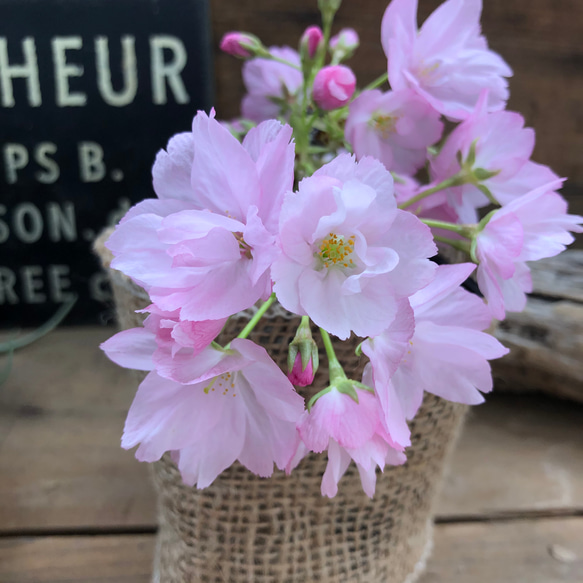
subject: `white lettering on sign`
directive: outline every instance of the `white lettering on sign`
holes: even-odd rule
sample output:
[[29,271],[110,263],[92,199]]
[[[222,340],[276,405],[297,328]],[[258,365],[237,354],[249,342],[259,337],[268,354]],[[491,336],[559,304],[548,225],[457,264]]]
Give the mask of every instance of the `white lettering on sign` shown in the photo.
[[10,143],[5,145],[3,149],[4,155],[5,176],[8,184],[12,184],[16,183],[18,176],[17,171],[25,168],[29,160],[28,152],[24,145],[14,143]]
[[71,92],[69,88],[69,77],[81,77],[84,71],[83,66],[68,62],[66,52],[69,50],[81,50],[83,42],[81,36],[71,36],[69,37],[54,37],[51,42],[55,77],[56,101],[57,106],[61,107],[72,106],[84,106],[87,102],[86,94],[82,92]]
[[123,89],[116,93],[112,86],[108,39],[105,37],[97,37],[95,40],[95,45],[97,69],[97,82],[100,93],[106,103],[115,107],[121,107],[130,104],[134,99],[136,95],[138,86],[138,79],[136,62],[135,41],[135,37],[127,35],[121,38],[122,54]]
[[[166,81],[173,92],[176,103],[189,103],[189,96],[180,75],[186,64],[187,60],[187,54],[183,43],[177,38],[167,35],[160,35],[150,37],[151,57],[151,74],[153,102],[156,104],[163,104],[167,103],[166,87]],[[164,49],[170,50],[174,56],[168,61],[164,61]]]
[[[57,154],[57,145],[51,142],[41,142],[33,149],[33,160],[41,169],[34,174],[37,181],[46,184],[54,183],[60,177],[60,170],[57,162],[48,156]],[[18,171],[26,168],[29,163],[30,157],[28,150],[24,145],[16,143],[7,143],[2,148],[5,180],[9,184],[13,184],[17,182],[19,176]]]
[[0,305],[11,304],[11,305],[19,303],[18,297],[14,290],[14,287],[17,281],[15,273],[10,269],[6,267],[0,266]]
[[[170,92],[176,103],[185,104],[191,101],[182,77],[188,58],[184,43],[174,35],[160,34],[149,37],[152,103],[159,105],[168,104]],[[100,35],[93,39],[97,77],[95,81],[99,94],[105,103],[114,107],[129,106],[135,99],[139,85],[135,36],[123,35],[120,40],[122,57],[121,56],[122,87],[115,89],[112,82],[110,51],[110,38]],[[80,61],[83,54],[84,40],[80,35],[70,36],[55,36],[50,41],[55,83],[55,102],[58,107],[79,107],[87,105],[87,95],[85,91],[71,89],[70,82],[74,78],[87,89],[84,68]],[[15,107],[13,85],[14,79],[23,79],[26,83],[28,105],[36,107],[42,105],[42,99],[36,45],[34,37],[27,37],[21,41],[22,59],[14,63],[9,58],[7,37],[0,37],[0,104],[4,107]],[[41,52],[49,47],[40,47]]]
[[101,271],[93,274],[89,281],[89,292],[91,299],[101,302],[111,301],[112,297],[111,290],[109,286],[109,280],[107,275],[105,272]]
[[43,214],[37,206],[29,202],[24,202],[15,206],[8,215],[7,206],[0,204],[0,243],[4,243],[12,235],[21,242],[30,244],[39,241],[46,231],[49,240],[53,242],[65,241],[70,242],[78,239],[75,209],[73,202],[66,201],[61,203],[53,202],[46,203]]
[[43,287],[43,281],[41,278],[43,274],[43,268],[39,265],[22,266],[20,272],[21,278],[22,292],[24,303],[33,304],[46,303],[46,294],[40,291]]
[[106,176],[106,168],[103,159],[104,155],[103,148],[98,144],[94,142],[80,142],[78,145],[78,153],[81,182],[99,182]]
[[[72,300],[76,295],[71,291],[70,266],[62,264],[49,264],[44,268],[40,265],[31,265],[23,266],[16,272],[5,266],[0,266],[0,305],[12,305],[20,303],[29,304],[38,304],[47,302],[62,303]],[[22,293],[20,298],[16,290],[18,285]]]
[[69,201],[60,204],[54,202],[50,202],[46,204],[47,227],[49,239],[54,242],[59,242],[63,240],[68,241],[73,241],[77,240],[77,233],[75,211],[73,203]]
[[53,302],[60,303],[68,302],[73,300],[76,295],[70,291],[67,291],[66,288],[70,288],[71,284],[70,276],[70,269],[68,265],[49,265],[47,269],[47,275],[49,292],[49,296]]
[[35,147],[34,152],[34,159],[44,170],[35,172],[35,176],[38,181],[45,184],[50,184],[56,182],[60,175],[60,170],[58,164],[48,156],[58,153],[56,144],[49,142],[42,142]]
[[33,243],[39,240],[43,233],[44,225],[42,215],[38,208],[33,204],[28,202],[17,205],[13,213],[12,225],[16,237],[25,243]]
[[7,39],[4,37],[0,37],[0,79],[1,101],[3,107],[14,107],[15,103],[12,80],[16,78],[22,78],[26,80],[28,102],[30,106],[37,107],[42,104],[42,100],[37,59],[35,41],[31,36],[22,40],[22,51],[24,58],[24,62],[20,65],[10,64],[8,53]]

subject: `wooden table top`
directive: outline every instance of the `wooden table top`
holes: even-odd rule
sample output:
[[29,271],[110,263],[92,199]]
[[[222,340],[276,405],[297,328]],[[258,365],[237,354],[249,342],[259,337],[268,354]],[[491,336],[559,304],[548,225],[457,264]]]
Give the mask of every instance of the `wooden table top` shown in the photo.
[[[110,328],[62,328],[16,354],[11,375],[0,389],[0,583],[147,583],[150,579],[155,529],[155,501],[146,466],[118,447],[123,423],[136,386],[128,372],[110,363],[96,346],[112,334]],[[583,583],[583,405],[532,395],[493,394],[485,404],[473,410],[458,444],[437,509],[434,553],[419,583]]]

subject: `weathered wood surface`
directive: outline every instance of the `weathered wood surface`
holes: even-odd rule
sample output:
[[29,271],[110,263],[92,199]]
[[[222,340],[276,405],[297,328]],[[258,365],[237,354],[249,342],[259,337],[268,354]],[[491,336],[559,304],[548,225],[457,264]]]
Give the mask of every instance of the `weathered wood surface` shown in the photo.
[[[570,193],[577,196],[583,188],[583,70],[583,46],[581,42],[583,15],[583,3],[579,0],[489,0],[484,3],[482,26],[492,48],[502,54],[514,70],[509,108],[525,115],[527,125],[534,127],[537,133],[537,144],[534,159],[550,166],[560,175],[570,177]],[[218,44],[223,34],[231,30],[244,30],[255,33],[268,45],[296,45],[304,27],[318,22],[317,0],[237,0],[212,0],[213,33],[216,51],[217,112],[219,117],[228,118],[239,115],[239,103],[244,91],[240,73],[241,62],[219,52]],[[361,46],[351,62],[362,87],[386,69],[386,60],[380,45],[380,22],[388,0],[364,0],[357,2],[345,0],[338,14],[336,30],[348,26],[355,28],[360,35]],[[420,22],[439,4],[441,0],[419,0]]]
[[[583,579],[583,517],[492,523],[441,524],[436,526],[434,536],[434,552],[419,583],[581,583]],[[0,540],[0,582],[9,583],[149,583],[154,543],[154,535],[76,537],[10,538]]]
[[417,583],[580,583],[583,579],[583,518],[574,518],[549,520],[437,525],[435,532],[435,542],[434,551],[428,563],[427,570]]
[[155,519],[153,494],[148,479],[147,467],[134,460],[132,455],[121,450],[119,443],[125,417],[133,396],[135,385],[129,372],[112,365],[97,346],[113,333],[113,329],[95,327],[57,330],[34,344],[16,352],[10,378],[0,389],[0,529],[36,529],[69,528],[90,525],[96,527],[153,524]]
[[532,263],[534,296],[529,298],[525,311],[518,313],[508,313],[506,319],[499,324],[496,335],[512,352],[492,364],[500,388],[517,391],[536,390],[559,396],[583,401],[583,251],[571,250],[552,258]]
[[[110,328],[61,329],[16,354],[12,374],[0,391],[0,531],[6,533],[73,532],[77,529],[108,530],[153,528],[155,524],[154,495],[149,482],[147,466],[136,462],[131,453],[120,450],[119,441],[125,416],[133,396],[135,384],[128,372],[110,363],[96,346],[113,332]],[[440,518],[549,513],[563,514],[583,510],[583,411],[583,407],[539,397],[501,396],[492,395],[485,404],[473,410],[452,462],[452,467],[437,510]]]
[[0,582],[5,583],[149,583],[152,571],[152,561],[154,546],[154,535],[103,536],[60,536],[7,538],[0,540]]

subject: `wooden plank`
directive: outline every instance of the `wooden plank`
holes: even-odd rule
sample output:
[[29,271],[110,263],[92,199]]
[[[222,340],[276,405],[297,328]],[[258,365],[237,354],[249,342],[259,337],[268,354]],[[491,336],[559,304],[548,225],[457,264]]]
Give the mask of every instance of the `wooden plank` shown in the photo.
[[[96,347],[113,332],[106,328],[78,328],[59,330],[16,354],[12,374],[0,392],[0,530],[13,533],[58,530],[125,528],[153,528],[155,524],[155,498],[149,480],[147,465],[136,462],[131,452],[120,450],[119,443],[124,418],[134,393],[136,383],[127,372],[108,362]],[[453,459],[450,474],[436,510],[441,517],[494,515],[517,512],[564,512],[583,508],[583,461],[580,453],[583,449],[583,407],[534,396],[490,395],[485,405],[474,408]]]
[[583,510],[583,431],[583,406],[533,395],[491,394],[486,403],[472,409],[452,460],[437,508],[438,516],[444,519],[473,516],[482,517],[521,513],[571,512]]
[[9,538],[0,540],[0,582],[5,583],[150,583],[151,569],[154,545],[154,535],[135,535],[121,536],[103,536],[24,538]]
[[417,583],[580,583],[583,579],[583,518],[576,518],[490,523],[479,523],[440,525],[435,530],[433,554],[428,563],[427,571]]
[[155,503],[146,465],[138,463],[132,455],[118,447],[126,413],[137,385],[129,372],[114,365],[98,350],[98,345],[113,333],[114,329],[94,327],[59,329],[36,343],[17,352],[9,379],[0,389],[0,528],[4,530],[114,526],[130,526],[153,525],[155,518]]
[[[492,523],[472,523],[437,525],[434,534],[434,550],[420,583],[580,583],[583,579],[583,517],[572,518]],[[0,540],[0,580],[4,583],[95,583],[149,583],[154,545],[154,535],[124,536],[13,538]]]

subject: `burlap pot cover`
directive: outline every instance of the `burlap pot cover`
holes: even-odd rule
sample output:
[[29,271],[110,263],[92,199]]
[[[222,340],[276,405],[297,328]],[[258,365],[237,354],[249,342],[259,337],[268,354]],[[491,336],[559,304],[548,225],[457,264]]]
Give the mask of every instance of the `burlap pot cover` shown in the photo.
[[[153,583],[304,583],[311,582],[414,583],[423,570],[432,545],[432,508],[447,459],[460,428],[467,408],[427,394],[422,407],[411,424],[412,446],[407,450],[408,462],[401,467],[388,467],[378,477],[375,497],[371,500],[363,492],[356,467],[352,464],[340,482],[337,497],[330,499],[321,496],[320,483],[327,463],[325,454],[306,457],[289,477],[277,470],[271,478],[261,479],[237,463],[220,475],[210,487],[202,490],[185,486],[175,465],[168,455],[152,466],[158,497],[159,528],[154,565]],[[285,370],[288,344],[293,337],[299,320],[277,310],[260,322],[250,338],[265,347],[277,363]],[[110,271],[119,322],[123,329],[140,325],[142,316],[134,311],[148,304],[146,294],[118,272]],[[354,355],[355,341],[335,344],[336,352],[348,375],[358,379],[364,363]],[[248,321],[243,315],[230,320],[220,342],[228,342]],[[326,386],[327,372],[323,353],[322,365],[311,390],[316,391]],[[108,252],[102,246],[103,237],[96,246],[105,266],[109,264]]]

